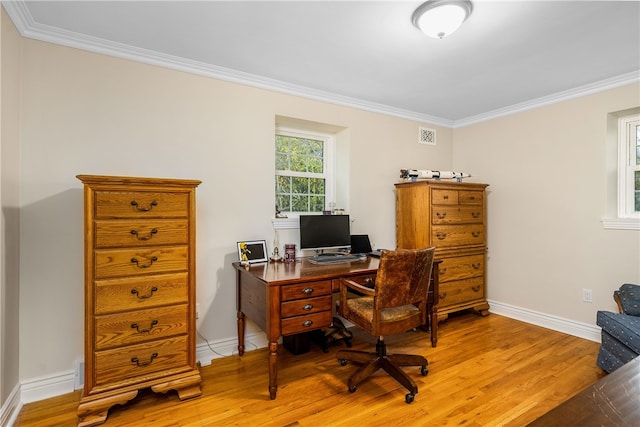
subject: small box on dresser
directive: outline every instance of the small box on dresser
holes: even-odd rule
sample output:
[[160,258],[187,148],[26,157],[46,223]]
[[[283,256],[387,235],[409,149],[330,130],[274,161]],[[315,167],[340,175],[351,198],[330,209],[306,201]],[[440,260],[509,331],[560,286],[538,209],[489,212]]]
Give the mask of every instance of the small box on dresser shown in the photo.
[[418,248],[436,246],[436,258],[442,260],[438,267],[439,277],[439,301],[437,311],[438,321],[446,319],[450,313],[467,309],[471,309],[484,316],[489,314],[489,305],[486,300],[486,188],[489,184],[451,181],[422,180],[413,182],[396,183],[396,244],[398,248]]
[[149,388],[156,392],[176,390],[180,399],[199,396],[201,379],[195,357],[195,190],[200,181],[171,179],[78,175],[84,186],[85,274],[85,359],[84,388],[77,412],[80,427],[105,423],[110,406],[123,404],[136,397],[140,389]]

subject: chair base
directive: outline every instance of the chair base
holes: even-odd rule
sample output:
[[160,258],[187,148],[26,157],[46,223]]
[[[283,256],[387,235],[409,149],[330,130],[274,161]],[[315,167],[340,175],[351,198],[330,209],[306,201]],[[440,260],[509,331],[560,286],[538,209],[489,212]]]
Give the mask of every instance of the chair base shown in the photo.
[[359,384],[381,368],[409,391],[406,397],[407,403],[411,403],[418,390],[416,383],[403,371],[398,367],[403,366],[421,366],[421,372],[423,376],[428,374],[427,366],[428,362],[426,358],[420,355],[400,354],[386,354],[386,345],[381,337],[379,338],[376,347],[376,352],[370,352],[354,350],[340,350],[337,354],[337,358],[343,366],[349,361],[362,365],[348,378],[348,386],[350,391],[354,392]]

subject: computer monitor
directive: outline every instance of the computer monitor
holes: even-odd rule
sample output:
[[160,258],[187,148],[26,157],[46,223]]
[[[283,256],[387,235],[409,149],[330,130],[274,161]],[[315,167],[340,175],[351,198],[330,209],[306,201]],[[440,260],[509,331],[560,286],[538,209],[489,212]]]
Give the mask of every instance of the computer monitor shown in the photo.
[[335,250],[349,247],[351,242],[350,233],[350,224],[349,215],[300,215],[300,248],[303,250],[314,250],[318,252],[326,250]]

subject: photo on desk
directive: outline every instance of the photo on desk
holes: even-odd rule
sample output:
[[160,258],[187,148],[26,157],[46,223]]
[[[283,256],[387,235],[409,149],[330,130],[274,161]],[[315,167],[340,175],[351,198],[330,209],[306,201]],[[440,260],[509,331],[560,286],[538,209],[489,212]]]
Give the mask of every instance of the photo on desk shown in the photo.
[[266,247],[266,240],[255,240],[253,241],[241,241],[237,242],[239,260],[242,262],[247,262],[251,264],[255,263],[266,262],[268,259],[268,253]]

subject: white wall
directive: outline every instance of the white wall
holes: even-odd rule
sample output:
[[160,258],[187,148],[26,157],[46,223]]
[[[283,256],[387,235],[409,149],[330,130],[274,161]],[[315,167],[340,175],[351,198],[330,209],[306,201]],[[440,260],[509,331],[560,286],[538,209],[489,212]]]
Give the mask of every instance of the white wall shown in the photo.
[[0,175],[0,202],[2,207],[0,229],[0,403],[0,407],[8,409],[0,413],[0,426],[16,406],[19,375],[19,265],[20,229],[19,216],[20,198],[19,99],[20,79],[19,75],[20,53],[20,36],[2,8],[0,8]]
[[[454,135],[454,168],[467,171],[492,185],[488,189],[488,297],[505,304],[595,325],[596,310],[616,310],[612,294],[623,282],[640,283],[640,232],[636,230],[605,230],[601,221],[607,214],[607,191],[613,191],[608,184],[607,159],[608,146],[618,142],[607,137],[607,114],[640,105],[640,86],[635,84],[455,130]],[[593,290],[593,303],[582,302],[583,288]]]
[[419,123],[262,90],[45,43],[24,39],[22,86],[22,203],[20,377],[23,381],[73,370],[74,360],[81,358],[83,346],[83,320],[82,186],[75,176],[80,173],[202,179],[197,191],[197,299],[200,305],[199,332],[210,341],[236,339],[235,277],[230,264],[237,259],[236,241],[246,239],[265,239],[271,244],[273,233],[271,219],[274,213],[274,134],[276,114],[348,128],[350,140],[350,197],[354,231],[369,233],[379,246],[395,246],[394,184],[402,167],[451,168],[451,130],[438,128],[438,147],[417,144]]

